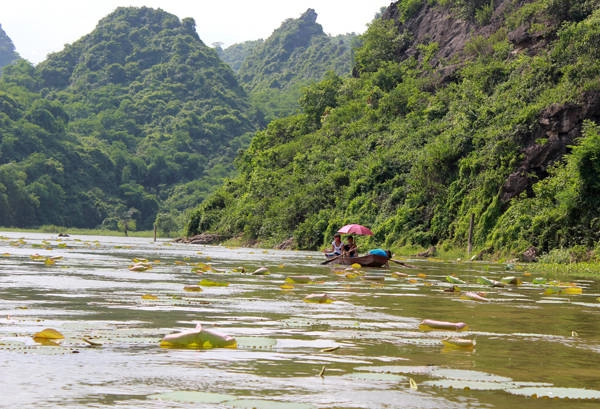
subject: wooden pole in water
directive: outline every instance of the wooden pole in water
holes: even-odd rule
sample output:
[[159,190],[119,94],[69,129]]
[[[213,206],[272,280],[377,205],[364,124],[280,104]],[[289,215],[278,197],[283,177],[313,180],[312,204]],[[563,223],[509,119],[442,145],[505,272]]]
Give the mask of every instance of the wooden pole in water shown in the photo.
[[154,225],[154,242],[156,242],[157,238],[157,227],[155,223]]
[[472,249],[472,241],[473,231],[474,219],[474,215],[475,214],[471,213],[470,218],[469,230],[468,235],[468,246],[467,250],[468,252],[468,256],[470,256]]

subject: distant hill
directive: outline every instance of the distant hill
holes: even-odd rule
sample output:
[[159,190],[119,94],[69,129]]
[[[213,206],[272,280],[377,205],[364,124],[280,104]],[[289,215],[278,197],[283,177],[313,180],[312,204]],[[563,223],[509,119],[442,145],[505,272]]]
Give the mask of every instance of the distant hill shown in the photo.
[[[9,116],[0,126],[3,137],[0,143],[0,184],[2,170],[20,174],[0,196],[6,194],[0,225],[25,227],[46,224],[83,227],[105,226],[115,228],[126,220],[139,229],[151,229],[159,214],[164,226],[173,226],[187,208],[195,206],[225,177],[231,174],[233,160],[240,149],[244,148],[259,125],[256,113],[230,67],[219,59],[216,51],[204,45],[196,33],[194,20],[188,18],[181,20],[165,11],[143,8],[119,8],[99,22],[95,30],[34,67],[24,63],[7,70],[0,83],[0,94],[4,97],[3,110]],[[32,209],[23,213],[19,209]]]
[[240,68],[246,59],[251,55],[255,48],[264,43],[264,40],[260,39],[259,40],[247,41],[242,43],[234,44],[224,49],[217,47],[216,49],[220,58],[232,68],[237,74]]
[[0,23],[0,69],[5,66],[20,58],[19,54],[15,50],[14,45],[12,41],[2,28]]
[[317,23],[317,14],[314,9],[309,9],[297,19],[287,19],[267,39],[233,45],[224,50],[218,50],[221,56],[237,73],[240,83],[248,93],[253,105],[265,113],[267,122],[273,119],[298,112],[300,108],[298,101],[300,97],[302,87],[324,78],[326,72],[331,71],[338,75],[349,76],[352,70],[352,47],[357,38],[356,34],[339,35],[334,37],[325,34],[321,25]]

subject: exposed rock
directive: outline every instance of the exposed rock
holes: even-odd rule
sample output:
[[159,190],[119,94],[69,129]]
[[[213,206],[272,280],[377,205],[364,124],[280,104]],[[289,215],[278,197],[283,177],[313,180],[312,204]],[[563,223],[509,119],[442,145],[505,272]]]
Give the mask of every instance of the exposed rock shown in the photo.
[[275,247],[278,249],[292,249],[293,243],[293,237],[291,237],[289,238],[278,245]]
[[585,94],[580,104],[569,103],[565,104],[553,104],[541,113],[536,130],[531,134],[523,137],[523,160],[516,170],[508,176],[501,190],[501,200],[505,203],[522,192],[531,189],[532,184],[538,180],[546,177],[548,168],[570,151],[569,146],[576,144],[576,138],[580,136],[584,119],[590,119],[596,121],[600,120],[600,92],[594,91]]
[[519,260],[519,261],[524,262],[537,262],[537,254],[538,252],[536,248],[532,246],[533,247],[530,247],[524,252],[520,255]]
[[435,256],[436,252],[436,247],[432,246],[425,251],[417,254],[418,257],[431,257]]

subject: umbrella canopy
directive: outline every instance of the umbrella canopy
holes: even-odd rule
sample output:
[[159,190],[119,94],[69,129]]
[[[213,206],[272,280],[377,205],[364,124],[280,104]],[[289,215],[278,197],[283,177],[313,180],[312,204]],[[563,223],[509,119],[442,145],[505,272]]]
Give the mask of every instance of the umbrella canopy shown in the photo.
[[359,224],[349,224],[342,227],[338,230],[339,233],[346,234],[367,235],[373,235],[373,232],[368,228]]

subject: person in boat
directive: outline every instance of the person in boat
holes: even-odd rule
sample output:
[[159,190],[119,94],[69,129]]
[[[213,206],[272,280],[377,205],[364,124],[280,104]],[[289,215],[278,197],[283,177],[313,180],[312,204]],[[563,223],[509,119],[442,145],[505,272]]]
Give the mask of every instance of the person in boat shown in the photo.
[[334,235],[334,239],[331,244],[331,248],[324,250],[326,256],[329,257],[333,257],[337,256],[342,255],[342,254],[344,250],[344,244],[341,239],[341,235],[339,233],[335,233]]
[[343,254],[352,257],[356,257],[357,255],[357,246],[355,242],[354,241],[353,236],[348,236],[346,240],[346,244],[344,244],[344,250]]
[[389,259],[392,257],[392,254],[390,250],[386,250],[379,248],[375,249],[372,249],[368,251],[368,254],[378,255],[386,257]]

